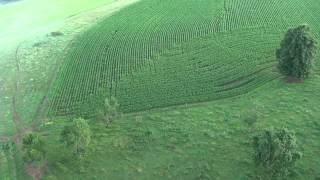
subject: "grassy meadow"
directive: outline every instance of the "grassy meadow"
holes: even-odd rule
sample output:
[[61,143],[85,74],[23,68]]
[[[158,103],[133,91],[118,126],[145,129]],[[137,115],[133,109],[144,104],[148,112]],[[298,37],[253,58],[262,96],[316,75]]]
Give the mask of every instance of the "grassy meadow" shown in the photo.
[[68,17],[73,16],[78,14],[107,4],[112,2],[114,0],[93,0],[95,1],[83,0],[79,1],[73,0],[66,1],[62,0],[47,0],[43,1],[29,0],[25,0],[21,1],[18,1],[14,3],[0,6],[0,36],[1,40],[0,44],[1,50],[8,48],[12,48],[22,41],[28,39],[32,39],[36,37],[42,36],[59,27],[63,25],[63,23]]
[[[298,162],[296,179],[302,180],[309,179],[316,179],[320,174],[319,168],[320,162],[318,158],[320,144],[318,139],[320,131],[318,118],[319,114],[318,105],[319,100],[318,96],[314,96],[320,89],[319,73],[303,84],[285,84],[281,79],[275,80],[243,96],[204,103],[173,107],[145,112],[125,115],[116,121],[108,128],[103,124],[91,120],[91,126],[93,130],[93,149],[91,149],[85,164],[86,171],[78,175],[78,168],[73,160],[60,155],[66,151],[59,144],[59,134],[62,127],[69,121],[58,119],[51,124],[43,127],[42,131],[52,144],[48,149],[61,149],[50,152],[49,157],[53,161],[49,174],[54,175],[59,179],[63,178],[70,179],[100,179],[106,177],[112,179],[238,179],[258,179],[253,159],[254,152],[251,146],[253,136],[262,130],[268,128],[286,127],[295,131],[298,141],[299,148],[303,153],[303,158]],[[247,120],[255,115],[259,116],[256,123],[251,124]]]

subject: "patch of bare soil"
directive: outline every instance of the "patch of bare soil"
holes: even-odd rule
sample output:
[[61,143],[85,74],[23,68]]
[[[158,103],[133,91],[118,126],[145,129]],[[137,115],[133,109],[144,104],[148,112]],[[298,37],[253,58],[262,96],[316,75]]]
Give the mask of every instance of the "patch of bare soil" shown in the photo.
[[1,136],[0,138],[0,142],[7,142],[11,139],[9,137],[5,136]]
[[51,32],[50,35],[54,37],[59,36],[65,35],[61,32],[59,31],[53,31],[55,32]]
[[284,80],[285,82],[290,84],[299,83],[303,83],[304,82],[303,79],[301,79],[294,77],[292,77],[288,76],[290,77],[285,77]]
[[47,168],[47,162],[44,162],[42,166],[39,166],[34,163],[30,163],[27,165],[26,165],[25,169],[28,175],[32,177],[35,180],[41,180],[42,176],[43,176],[43,174]]

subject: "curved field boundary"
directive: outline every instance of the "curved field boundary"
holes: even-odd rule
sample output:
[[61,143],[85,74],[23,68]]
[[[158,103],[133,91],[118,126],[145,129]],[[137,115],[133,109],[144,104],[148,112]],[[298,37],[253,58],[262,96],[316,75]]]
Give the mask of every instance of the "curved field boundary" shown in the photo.
[[[275,61],[274,52],[278,45],[283,34],[288,27],[304,23],[309,23],[316,28],[316,11],[306,12],[309,3],[319,4],[313,0],[309,0],[308,3],[296,0],[284,1],[271,0],[267,1],[249,0],[206,0],[202,1],[190,0],[175,1],[171,0],[144,0],[129,7],[104,20],[78,37],[70,47],[50,97],[50,113],[54,115],[83,114],[89,114],[94,110],[87,106],[98,107],[97,103],[107,96],[116,96],[120,99],[124,113],[177,104],[189,103],[222,98],[240,94],[260,86],[276,76],[271,64]],[[205,41],[192,41],[195,39],[209,37],[215,39],[215,43],[210,44]],[[251,79],[236,81],[236,80],[249,74],[254,74]],[[225,87],[218,87],[234,80],[238,83]],[[194,49],[179,48],[184,42]],[[205,56],[216,57],[220,60],[209,61]],[[218,47],[213,48],[212,44],[219,46],[219,50],[209,51]],[[170,62],[171,66],[163,65],[162,61]],[[189,69],[179,70],[180,66]],[[255,41],[255,37],[262,38]],[[269,35],[274,36],[269,40]],[[200,59],[206,60],[196,62]]]
[[[185,43],[178,47],[167,51],[153,60],[157,68],[153,71],[146,67],[135,73],[131,76],[122,79],[117,90],[117,96],[121,105],[122,111],[127,112],[143,111],[143,110],[176,105],[214,100],[241,95],[259,87],[272,80],[279,77],[275,67],[275,60],[274,56],[270,55],[277,46],[280,40],[280,36],[271,29],[262,29],[266,32],[261,33],[261,28],[256,29],[221,33],[218,35],[198,39]],[[266,37],[270,41],[264,42]]]
[[[70,49],[55,85],[55,92],[51,98],[51,112],[60,112],[63,114],[75,111],[83,111],[78,109],[92,96],[97,95],[99,88],[104,88],[111,94],[116,94],[117,83],[122,76],[130,76],[131,73],[146,65],[151,67],[155,66],[148,60],[154,55],[166,49],[173,47],[177,44],[215,31],[216,24],[215,13],[219,11],[218,1],[202,1],[204,2],[186,0],[180,1],[152,1],[146,0],[141,2],[137,3],[106,19],[98,25],[87,31],[82,36],[77,39]],[[189,13],[193,11],[196,12],[202,7],[202,13]]]

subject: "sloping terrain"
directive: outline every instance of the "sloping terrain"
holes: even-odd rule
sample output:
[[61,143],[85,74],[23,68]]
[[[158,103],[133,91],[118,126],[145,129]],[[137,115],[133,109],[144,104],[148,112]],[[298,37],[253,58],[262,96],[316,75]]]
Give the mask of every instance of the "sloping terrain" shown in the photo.
[[[20,135],[34,129],[37,125],[41,124],[44,118],[38,116],[41,112],[44,100],[52,78],[55,73],[56,66],[59,64],[61,55],[70,41],[80,32],[94,24],[102,18],[115,12],[127,5],[137,0],[119,0],[113,1],[109,0],[89,1],[71,1],[57,0],[59,1],[45,0],[40,2],[36,0],[24,0],[16,3],[8,4],[0,6],[0,40],[0,130],[0,144],[4,142],[17,141]],[[0,152],[0,179],[21,179],[25,180],[29,179],[24,172],[24,166],[20,152],[15,152],[13,157],[5,153]],[[59,36],[54,36],[52,32],[60,34]]]
[[[316,180],[320,178],[320,142],[319,103],[320,79],[319,54],[316,58],[316,66],[311,77],[302,84],[285,84],[276,69],[275,51],[287,29],[303,23],[309,24],[318,42],[320,35],[320,2],[316,0],[263,0],[141,0],[108,17],[105,17],[137,0],[113,0],[110,5],[69,18],[61,29],[51,29],[46,26],[44,31],[34,31],[30,29],[15,34],[20,28],[13,30],[7,25],[1,36],[7,39],[0,44],[2,50],[8,48],[6,42],[39,33],[50,33],[42,39],[22,43],[18,50],[0,56],[0,143],[20,139],[16,136],[18,128],[24,131],[32,130],[45,137],[47,168],[43,178],[52,180],[59,179],[148,179],[232,179],[261,179],[253,160],[252,138],[263,129],[285,127],[296,132],[298,147],[304,156],[298,163],[294,177],[299,180]],[[88,153],[84,159],[82,168],[66,147],[61,144],[60,135],[63,127],[70,123],[71,116],[93,117],[105,98],[115,95],[120,102],[123,115],[112,122],[108,127],[95,118],[90,119],[89,123],[92,131],[92,139]],[[0,179],[31,179],[25,173],[24,165],[21,155],[17,150],[13,156],[0,152]],[[62,14],[49,18],[40,16],[33,27],[43,23],[55,24],[55,17],[66,17],[64,13],[77,13],[76,9],[86,9],[104,4],[102,0],[91,3],[87,1],[67,1],[73,6],[70,10],[66,4]],[[0,19],[11,13],[20,12],[19,8],[14,11],[0,11]],[[15,124],[12,120],[15,110],[21,119]],[[64,33],[60,36],[51,36],[53,30]],[[48,104],[50,119],[44,115]],[[32,4],[40,12],[45,11]],[[58,3],[65,1],[46,0]],[[14,98],[16,109],[12,109]],[[30,18],[36,16],[29,12]],[[46,5],[46,1],[42,1],[41,5]],[[254,122],[250,122],[251,118],[256,118]],[[16,67],[17,59],[20,65]],[[1,21],[0,26],[6,23]]]
[[309,24],[319,38],[319,28],[316,7],[320,8],[320,3],[314,0],[302,1],[292,0],[288,1],[226,0],[205,0],[201,1],[191,0],[174,1],[144,0],[129,7],[107,18],[81,35],[71,44],[50,96],[51,105],[49,111],[50,115],[62,115],[75,114],[84,116],[92,114],[93,110],[99,106],[105,97],[115,96],[120,100],[122,112],[132,112],[188,103],[207,101],[240,95],[258,87],[278,77],[275,67],[275,52],[285,31],[290,27],[305,23]]
[[[214,180],[251,180],[264,179],[256,174],[257,169],[254,162],[254,150],[252,146],[252,140],[255,135],[262,130],[268,128],[286,127],[296,132],[298,146],[303,155],[302,159],[297,164],[295,180],[315,180],[320,177],[320,161],[319,157],[320,143],[319,139],[320,131],[319,112],[320,71],[316,72],[313,76],[302,84],[286,84],[281,80],[275,80],[259,88],[241,96],[185,106],[178,106],[126,115],[116,120],[107,128],[101,123],[91,120],[90,124],[93,134],[91,149],[85,162],[83,173],[79,173],[77,162],[71,157],[63,156],[67,152],[60,144],[60,133],[62,128],[69,120],[56,119],[51,125],[43,126],[42,131],[46,136],[47,140],[51,142],[48,148],[49,154],[50,168],[48,175],[54,176],[58,179],[111,179],[120,180],[124,179],[143,180],[155,179],[160,180],[176,179],[191,180],[197,179]],[[256,115],[257,119],[256,123],[250,125],[247,120]]]

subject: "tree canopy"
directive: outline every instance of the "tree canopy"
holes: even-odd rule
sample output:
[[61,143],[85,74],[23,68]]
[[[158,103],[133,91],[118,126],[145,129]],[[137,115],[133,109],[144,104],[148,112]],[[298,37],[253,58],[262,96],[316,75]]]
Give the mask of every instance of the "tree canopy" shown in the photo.
[[31,133],[24,136],[22,144],[22,147],[24,158],[27,161],[32,161],[30,162],[36,161],[40,161],[44,159],[45,155],[44,142],[41,136],[35,133]]
[[61,134],[61,139],[67,146],[71,148],[74,154],[80,156],[84,155],[88,148],[91,140],[91,133],[89,125],[88,125],[87,121],[82,118],[77,118],[72,121],[71,125],[67,126],[65,126]]
[[256,154],[255,155],[255,160],[257,164],[262,168],[271,179],[284,179],[290,175],[295,165],[296,161],[301,158],[301,153],[297,149],[296,137],[295,137],[294,133],[284,128],[275,131],[269,130],[264,131],[263,133],[259,135],[254,138],[254,145]]
[[277,59],[279,62],[278,68],[283,75],[293,77],[300,79],[308,77],[312,68],[313,63],[316,51],[316,43],[315,39],[311,36],[310,29],[307,25],[301,25],[296,28],[292,28],[288,30],[283,40],[282,40],[280,48],[277,50],[276,55]]

